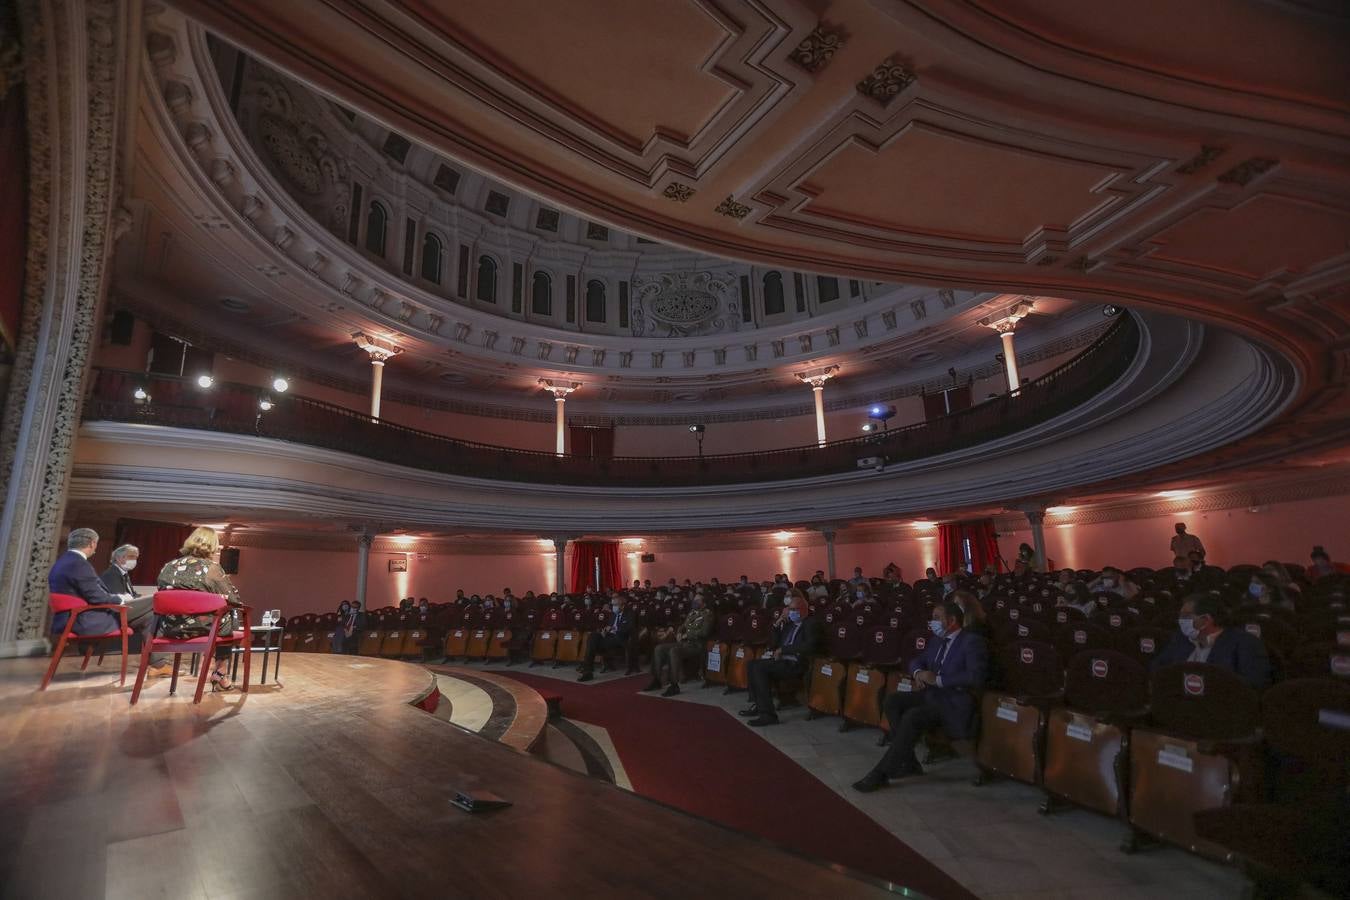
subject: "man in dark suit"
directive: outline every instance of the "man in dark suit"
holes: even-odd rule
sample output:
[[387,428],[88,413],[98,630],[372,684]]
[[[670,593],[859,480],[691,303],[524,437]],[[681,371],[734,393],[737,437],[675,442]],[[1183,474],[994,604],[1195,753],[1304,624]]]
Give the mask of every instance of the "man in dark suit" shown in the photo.
[[871,792],[887,784],[889,779],[923,774],[913,749],[920,738],[931,726],[941,724],[953,741],[973,737],[978,709],[977,693],[984,685],[988,670],[988,649],[983,638],[964,628],[964,613],[959,603],[949,599],[934,606],[930,627],[935,639],[929,641],[925,651],[907,666],[914,682],[911,692],[898,691],[887,698],[884,707],[892,735],[891,745],[878,765],[853,787],[862,792]]
[[[105,581],[98,576],[89,562],[97,547],[98,535],[93,529],[77,528],[68,535],[67,551],[59,556],[49,572],[49,588],[51,592],[79,597],[92,605],[127,606],[127,626],[147,641],[153,633],[155,621],[152,597],[136,598],[130,587],[129,569],[120,569],[120,577],[110,578],[117,590],[110,590]],[[116,632],[120,624],[118,616],[107,610],[90,610],[79,613],[72,631],[79,635],[96,635]],[[147,673],[152,677],[164,677],[172,674],[172,667],[164,655],[154,655]],[[68,613],[60,613],[53,617],[52,631],[58,633],[65,629]],[[135,547],[120,547],[125,562],[128,550],[138,555]],[[106,572],[103,579],[111,577]]]
[[134,599],[139,596],[133,585],[131,573],[138,565],[139,549],[133,545],[127,544],[113,550],[108,568],[100,575],[100,579],[110,594],[126,594]]
[[607,625],[598,631],[590,633],[579,682],[593,681],[595,660],[596,656],[610,651],[621,650],[627,647],[635,626],[635,616],[629,605],[629,597],[625,594],[618,594],[611,602],[611,618]]
[[752,705],[739,714],[751,718],[748,724],[754,727],[762,727],[779,723],[773,700],[773,684],[778,681],[804,675],[816,650],[818,639],[818,622],[811,616],[806,598],[800,590],[793,588],[789,594],[789,599],[783,614],[775,624],[770,636],[771,651],[763,657],[749,661],[747,668],[747,679]]
[[1271,684],[1271,665],[1264,643],[1258,638],[1239,628],[1226,628],[1221,625],[1222,606],[1218,598],[1206,593],[1188,595],[1177,614],[1179,629],[1170,642],[1150,663],[1152,669],[1183,662],[1201,662],[1231,670],[1257,690],[1263,690]]
[[339,624],[339,628],[342,632],[343,636],[340,652],[346,655],[357,655],[361,632],[365,629],[366,621],[366,615],[360,602],[353,600],[345,620]]

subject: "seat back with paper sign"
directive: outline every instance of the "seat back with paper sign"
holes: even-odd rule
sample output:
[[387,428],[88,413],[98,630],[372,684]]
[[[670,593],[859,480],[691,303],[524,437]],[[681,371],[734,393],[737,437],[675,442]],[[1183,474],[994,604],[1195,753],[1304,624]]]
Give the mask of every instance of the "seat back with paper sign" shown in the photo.
[[842,715],[849,722],[870,726],[880,726],[882,714],[882,698],[887,679],[887,673],[882,669],[868,662],[852,662],[847,667]]
[[558,639],[558,632],[553,628],[546,626],[535,632],[530,653],[531,660],[535,663],[549,661],[555,658]]
[[379,655],[388,658],[398,658],[401,654],[404,641],[408,631],[407,625],[401,617],[396,617],[385,632],[381,644]]
[[[358,645],[358,654],[365,656],[379,656],[384,635],[383,618],[379,613],[371,613],[367,615],[366,626],[360,633],[360,639]],[[302,635],[301,640],[301,646],[303,646],[304,638]]]
[[557,650],[555,656],[555,665],[571,662],[576,662],[580,660],[583,652],[583,633],[575,628],[564,628],[558,632]]
[[1040,784],[1043,760],[1046,707],[1062,690],[1062,671],[1054,646],[1036,641],[1017,641],[1004,647],[1000,654],[1000,666],[1005,681],[1006,691],[987,691],[982,698],[980,738],[977,751],[977,763],[983,771],[996,773],[1031,784]]
[[748,663],[760,655],[756,648],[746,643],[736,643],[730,645],[726,670],[725,682],[728,688],[744,690],[748,687]]
[[444,656],[450,659],[464,657],[466,651],[470,629],[464,625],[459,625],[448,630],[444,644]]
[[897,629],[881,623],[868,629],[864,632],[863,660],[873,666],[897,666],[903,664],[902,635]]
[[837,715],[841,713],[844,684],[847,673],[847,663],[827,656],[813,658],[807,704],[809,712],[808,717],[813,718],[819,715]]
[[1126,775],[1122,753],[1126,737],[1125,726],[1108,718],[1115,715],[1141,714],[1147,707],[1149,679],[1147,671],[1136,660],[1113,650],[1087,650],[1073,657],[1066,672],[1065,704],[1048,712],[1043,783],[1045,791],[1084,807],[1111,815],[1120,814]]
[[704,674],[705,684],[726,684],[727,676],[727,670],[730,664],[729,655],[730,643],[714,638],[707,641],[705,645]]
[[508,658],[514,634],[513,628],[499,626],[491,630],[490,638],[484,654],[485,658],[491,660]]
[[1261,715],[1257,692],[1232,671],[1201,663],[1183,663],[1160,668],[1151,676],[1151,726],[1134,729],[1131,735],[1129,821],[1133,828],[1201,854],[1225,860],[1231,855],[1227,849],[1198,838],[1194,823],[1195,812],[1232,805],[1236,788],[1253,782],[1259,770],[1256,735]]

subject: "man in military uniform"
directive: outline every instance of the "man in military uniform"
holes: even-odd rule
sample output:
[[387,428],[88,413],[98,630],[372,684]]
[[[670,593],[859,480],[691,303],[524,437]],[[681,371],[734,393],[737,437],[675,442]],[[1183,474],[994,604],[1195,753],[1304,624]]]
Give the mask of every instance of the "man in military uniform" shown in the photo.
[[659,644],[652,653],[652,679],[644,691],[657,691],[662,685],[662,669],[669,668],[669,684],[661,696],[670,697],[680,693],[679,683],[683,669],[683,662],[685,658],[702,654],[714,621],[712,613],[705,608],[703,595],[696,593],[693,598],[691,609],[684,622],[676,631],[674,641]]

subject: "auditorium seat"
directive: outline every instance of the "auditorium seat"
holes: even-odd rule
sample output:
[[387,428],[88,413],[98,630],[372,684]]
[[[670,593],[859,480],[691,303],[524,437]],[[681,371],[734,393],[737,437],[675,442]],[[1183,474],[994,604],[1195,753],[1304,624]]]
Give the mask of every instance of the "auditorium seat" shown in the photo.
[[1200,854],[1226,860],[1228,850],[1199,838],[1195,828],[1193,815],[1202,810],[1228,806],[1239,799],[1234,792],[1251,792],[1258,788],[1260,707],[1257,692],[1233,672],[1198,662],[1165,666],[1152,674],[1150,685],[1151,704],[1149,724],[1131,732],[1129,775],[1130,780],[1129,817],[1131,834],[1125,849],[1137,849],[1144,835],[1162,839]]
[[1059,626],[1053,643],[1060,659],[1070,659],[1084,650],[1095,649],[1114,649],[1115,641],[1110,631],[1092,621],[1078,621]]
[[1048,795],[1042,811],[1052,811],[1056,797],[1115,817],[1122,813],[1125,794],[1125,759],[1122,755],[1131,725],[1140,721],[1147,712],[1149,679],[1147,670],[1135,659],[1113,650],[1086,650],[1072,658],[1066,671],[1064,705],[1053,707],[1048,713],[1043,786]]
[[[368,615],[365,629],[361,633],[358,645],[358,653],[363,656],[378,656],[383,642],[384,630],[382,614],[377,612]],[[302,648],[306,642],[303,634],[298,647]]]
[[459,625],[448,630],[443,647],[443,654],[448,661],[465,657],[471,629],[466,625]]
[[492,631],[485,621],[480,621],[480,624],[475,627],[468,629],[468,636],[464,652],[465,660],[482,660],[486,655],[488,644],[491,638]]
[[489,661],[498,660],[506,660],[509,656],[514,633],[512,628],[499,626],[492,629],[489,641],[484,653],[485,659]]
[[862,659],[850,664],[847,671],[841,730],[846,730],[852,724],[879,727],[882,719],[882,702],[890,670],[901,663],[901,637],[899,631],[886,625],[876,625],[865,630]]
[[860,631],[847,614],[842,612],[834,617],[833,622],[825,631],[826,655],[814,659],[808,697],[808,718],[815,718],[820,715],[838,715],[842,713],[844,687],[850,661],[861,659],[862,643]]
[[1009,643],[999,651],[999,665],[1003,681],[1003,689],[986,691],[981,700],[981,726],[976,759],[983,777],[991,773],[1002,775],[1030,784],[1040,784],[1043,761],[1045,724],[1048,708],[1059,701],[1063,688],[1063,674],[1055,647],[1046,643],[1026,640]]
[[399,658],[402,654],[405,638],[408,633],[408,614],[398,614],[391,618],[380,645],[379,656],[387,658]]
[[[552,627],[546,625],[534,633],[530,651],[531,666],[536,666],[544,662],[555,660],[558,640],[558,632]],[[546,622],[550,617],[546,615]]]
[[560,629],[557,633],[557,643],[554,658],[554,668],[558,667],[568,663],[577,663],[581,661],[584,650],[584,632],[574,625]]

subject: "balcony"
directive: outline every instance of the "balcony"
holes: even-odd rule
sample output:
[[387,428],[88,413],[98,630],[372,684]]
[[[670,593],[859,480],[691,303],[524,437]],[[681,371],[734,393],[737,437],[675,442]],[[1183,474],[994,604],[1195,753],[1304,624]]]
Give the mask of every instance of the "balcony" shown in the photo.
[[[248,435],[318,447],[423,470],[500,481],[557,485],[670,487],[791,481],[853,472],[863,458],[878,458],[886,465],[932,457],[1024,431],[1073,409],[1108,388],[1128,369],[1140,347],[1140,328],[1131,315],[1122,315],[1099,339],[1072,360],[1024,386],[1014,395],[1000,395],[956,414],[887,431],[828,443],[769,451],[704,456],[595,458],[516,449],[451,438],[377,420],[358,411],[294,395],[273,396],[261,388],[219,382],[205,395],[188,378],[99,369],[84,410],[85,421],[110,421]],[[136,400],[136,388],[143,388],[149,399]],[[264,397],[273,401],[270,409],[259,407]]]

